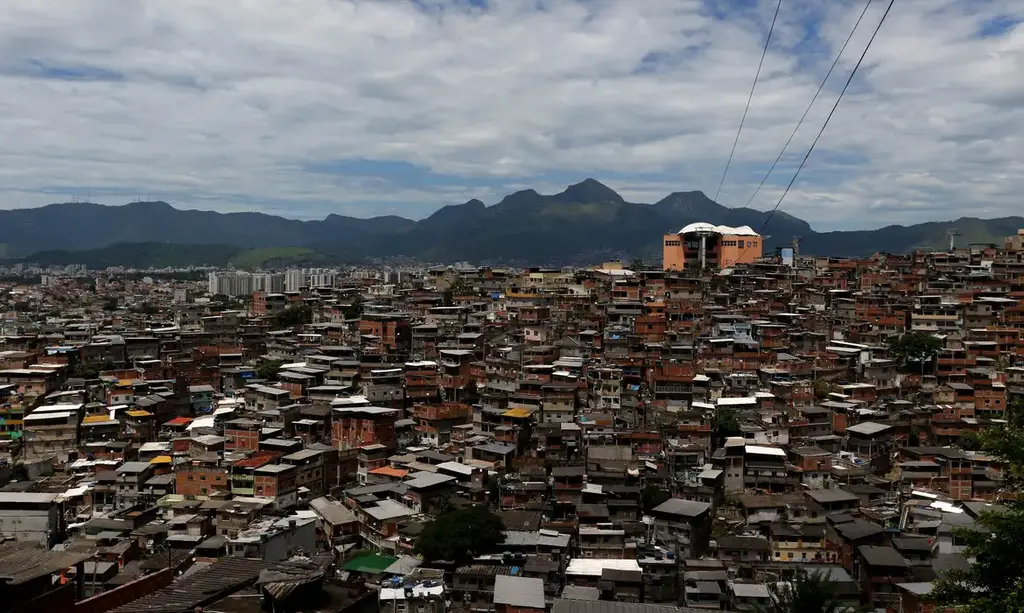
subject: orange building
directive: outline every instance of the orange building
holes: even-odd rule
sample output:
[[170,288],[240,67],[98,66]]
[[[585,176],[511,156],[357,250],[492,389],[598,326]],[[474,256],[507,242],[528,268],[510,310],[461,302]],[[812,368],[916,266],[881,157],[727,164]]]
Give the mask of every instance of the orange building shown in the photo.
[[709,224],[703,221],[689,224],[676,233],[665,234],[663,238],[663,270],[706,269],[719,269],[743,263],[752,263],[762,256],[763,241],[761,236],[749,226],[733,227]]

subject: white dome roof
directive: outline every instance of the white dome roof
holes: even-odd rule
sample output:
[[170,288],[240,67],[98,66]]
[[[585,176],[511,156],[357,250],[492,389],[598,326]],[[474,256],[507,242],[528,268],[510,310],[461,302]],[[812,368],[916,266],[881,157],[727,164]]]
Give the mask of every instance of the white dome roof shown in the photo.
[[702,232],[708,232],[712,233],[717,232],[715,225],[705,222],[695,222],[687,225],[678,232],[680,234],[684,234]]
[[750,227],[746,225],[738,227],[733,227],[722,225],[714,225],[707,222],[694,222],[683,227],[677,234],[702,233],[712,233],[725,235],[744,236],[758,236],[758,233]]
[[719,226],[720,232],[723,234],[750,236],[756,236],[759,234],[750,227],[746,225],[737,227]]

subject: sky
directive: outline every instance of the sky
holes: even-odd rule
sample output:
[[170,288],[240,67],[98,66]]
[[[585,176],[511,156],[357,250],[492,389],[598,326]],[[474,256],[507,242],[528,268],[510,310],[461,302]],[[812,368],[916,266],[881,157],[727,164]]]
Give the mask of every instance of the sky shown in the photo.
[[[389,214],[421,219],[442,206],[477,198],[489,204],[520,188],[553,194],[587,177],[597,178],[634,202],[654,202],[674,191],[718,189],[777,0],[46,0],[4,0],[0,13],[0,209],[76,200],[119,205],[135,199],[164,200],[179,208],[264,212],[298,219],[320,219],[331,213],[361,217]],[[897,0],[864,63],[781,210],[808,220],[816,230],[870,228],[896,223],[1024,214],[1024,3],[1019,0]],[[865,0],[783,0],[767,57],[719,202],[728,206],[743,206],[782,147],[864,6]],[[888,2],[876,0],[782,162],[750,206],[771,210],[822,123]]]

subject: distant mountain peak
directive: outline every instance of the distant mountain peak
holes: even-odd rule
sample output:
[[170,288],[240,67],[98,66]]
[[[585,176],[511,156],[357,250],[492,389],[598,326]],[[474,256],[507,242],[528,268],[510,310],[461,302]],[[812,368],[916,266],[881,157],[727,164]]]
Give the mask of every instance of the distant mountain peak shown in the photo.
[[526,204],[535,203],[542,198],[536,190],[532,189],[523,189],[515,192],[504,197],[496,206],[508,205],[515,206]]
[[486,210],[486,205],[478,199],[474,198],[462,204],[454,205],[447,205],[439,209],[426,218],[433,223],[442,223],[447,224],[454,223],[461,220],[474,219],[483,214]]
[[615,202],[620,203],[625,201],[617,192],[593,178],[588,178],[579,183],[571,185],[561,193],[552,196],[553,200],[560,202],[582,203],[605,202]]
[[657,202],[654,206],[669,207],[674,207],[678,212],[689,211],[703,212],[710,211],[715,211],[724,207],[706,195],[703,191],[697,190],[683,191],[674,192]]
[[147,211],[178,211],[168,203],[164,201],[135,201],[129,203],[125,206],[133,209]]
[[486,206],[483,202],[475,198],[467,201],[465,203],[453,205],[447,205],[435,211],[434,215],[443,212],[455,212],[459,213],[472,212],[476,212],[484,210]]

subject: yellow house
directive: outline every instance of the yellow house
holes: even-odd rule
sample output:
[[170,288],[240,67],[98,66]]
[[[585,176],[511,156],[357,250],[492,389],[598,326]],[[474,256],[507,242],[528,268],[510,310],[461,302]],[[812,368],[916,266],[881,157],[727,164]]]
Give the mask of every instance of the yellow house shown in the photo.
[[782,562],[807,563],[812,562],[833,562],[837,560],[837,552],[826,550],[825,526],[821,524],[789,524],[777,523],[770,526],[771,557],[773,561]]

